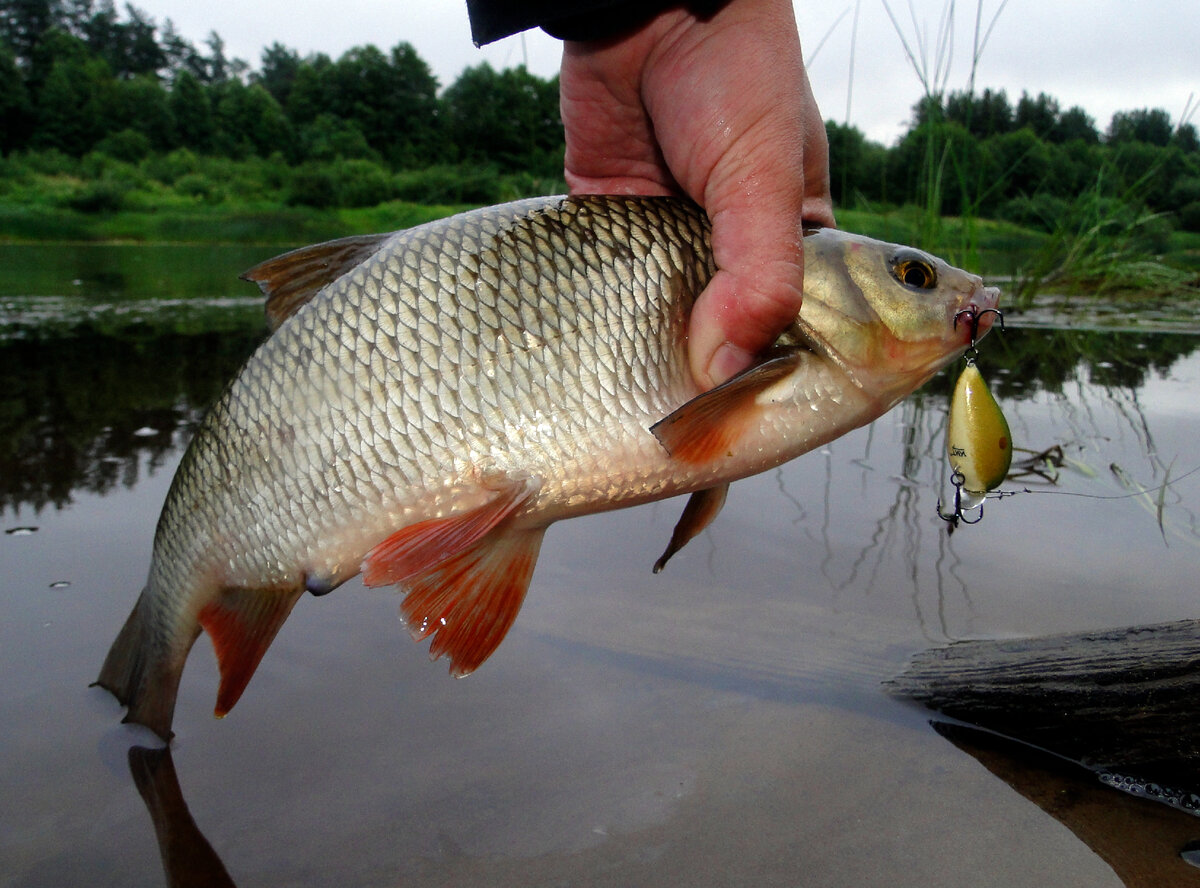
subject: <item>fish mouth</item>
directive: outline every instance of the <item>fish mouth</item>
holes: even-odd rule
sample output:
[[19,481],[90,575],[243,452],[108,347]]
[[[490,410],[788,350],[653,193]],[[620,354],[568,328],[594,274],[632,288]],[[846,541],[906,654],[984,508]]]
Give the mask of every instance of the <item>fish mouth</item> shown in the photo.
[[980,284],[964,299],[954,316],[953,325],[956,334],[964,337],[967,344],[972,344],[982,338],[998,320],[1003,326],[1003,316],[998,307],[1001,291],[996,287],[986,287]]

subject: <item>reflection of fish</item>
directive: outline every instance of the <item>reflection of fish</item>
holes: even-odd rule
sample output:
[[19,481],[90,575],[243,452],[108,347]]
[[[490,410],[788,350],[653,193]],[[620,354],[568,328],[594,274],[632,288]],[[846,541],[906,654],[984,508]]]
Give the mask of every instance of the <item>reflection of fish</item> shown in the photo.
[[688,374],[685,330],[690,306],[713,272],[706,219],[695,206],[672,198],[543,198],[477,211],[395,234],[339,241],[286,254],[247,273],[268,293],[268,313],[279,325],[207,417],[182,461],[159,522],[148,584],[107,657],[98,682],[130,707],[127,718],[168,736],[183,663],[202,626],[212,637],[221,667],[217,715],[232,708],[275,634],[304,590],[322,595],[361,571],[367,585],[397,584],[405,593],[402,612],[415,636],[434,635],[431,656],[449,655],[454,674],[470,673],[498,646],[522,603],[546,525],[563,518],[695,492],[661,563],[716,516],[728,482],[782,463],[880,415],[965,349],[969,333],[952,322],[963,307],[994,308],[998,294],[973,277],[919,252],[829,230],[807,236],[805,303],[802,313],[760,364],[703,395]]
[[169,888],[236,888],[220,859],[191,816],[179,785],[170,750],[131,747],[128,753],[129,766],[136,786],[151,815]]

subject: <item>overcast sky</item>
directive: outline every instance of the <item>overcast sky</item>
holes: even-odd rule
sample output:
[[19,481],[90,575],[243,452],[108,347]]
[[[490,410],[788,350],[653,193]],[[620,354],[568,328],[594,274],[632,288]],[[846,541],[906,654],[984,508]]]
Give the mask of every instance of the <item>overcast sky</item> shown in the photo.
[[[1177,122],[1193,92],[1200,101],[1200,5],[1194,0],[1010,0],[1000,13],[977,69],[976,87],[1004,88],[1014,106],[1022,92],[1051,94],[1065,108],[1081,105],[1104,131],[1114,111],[1163,107]],[[169,17],[182,35],[199,46],[212,29],[225,40],[227,54],[259,67],[262,48],[277,41],[302,53],[323,52],[335,58],[350,47],[372,43],[385,50],[402,41],[412,43],[445,87],[464,67],[486,60],[496,67],[526,63],[533,72],[551,77],[558,68],[559,44],[537,30],[477,50],[471,43],[464,0],[338,0],[244,0],[238,3],[197,3],[193,0],[143,0],[134,3],[161,23]],[[849,111],[849,120],[874,140],[890,145],[902,131],[922,90],[881,0],[858,0],[858,26],[854,28],[856,1],[796,0],[796,11],[813,87],[825,118],[846,120],[852,36],[857,33]],[[976,8],[972,3],[957,5],[948,89],[964,89],[969,76]],[[888,0],[910,44],[917,51],[911,8],[921,30],[933,44],[946,0]],[[985,0],[985,26],[1000,5],[999,0]],[[931,45],[928,65],[936,59]]]

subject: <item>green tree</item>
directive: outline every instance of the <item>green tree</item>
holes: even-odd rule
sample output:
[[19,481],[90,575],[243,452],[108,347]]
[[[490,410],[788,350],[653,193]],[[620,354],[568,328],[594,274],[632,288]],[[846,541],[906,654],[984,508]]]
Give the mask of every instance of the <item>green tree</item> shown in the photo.
[[490,162],[507,171],[530,171],[553,176],[561,171],[562,126],[558,111],[558,80],[546,81],[531,74],[523,67],[496,71],[486,63],[465,70],[445,92],[442,99],[448,137],[459,153],[460,160],[475,162]]
[[252,80],[260,84],[271,94],[281,107],[287,107],[290,94],[298,72],[302,64],[299,53],[276,42],[262,52],[262,62],[260,71],[252,75]]
[[176,139],[169,95],[161,83],[152,75],[142,75],[118,81],[115,86],[115,110],[110,130],[128,129],[144,134],[154,152],[169,150],[175,143]]
[[1115,113],[1111,121],[1106,141],[1114,145],[1131,142],[1141,142],[1164,147],[1170,143],[1174,129],[1168,113],[1161,109],[1141,109]]
[[32,119],[32,108],[25,84],[12,53],[0,45],[0,154],[4,153],[23,146],[28,138]]
[[945,98],[945,116],[947,120],[960,124],[976,137],[982,138],[1011,131],[1013,123],[1013,110],[1004,90],[986,89],[978,96],[965,92],[952,92]]
[[1028,128],[1034,135],[1043,140],[1053,139],[1060,119],[1061,111],[1058,101],[1045,93],[1041,93],[1035,98],[1023,92],[1015,109],[1013,125],[1014,129]]
[[356,47],[344,53],[325,74],[328,93],[327,111],[354,123],[375,151],[398,167],[434,160],[432,149],[437,142],[437,83],[426,63],[421,60],[411,45],[402,42],[387,56],[374,46]]
[[1057,130],[1058,141],[1065,143],[1078,140],[1088,144],[1098,144],[1099,138],[1094,119],[1090,116],[1080,106],[1073,106],[1061,115],[1058,121]]
[[215,131],[212,109],[208,94],[195,76],[189,70],[183,70],[176,78],[171,91],[169,103],[177,144],[199,153],[207,152],[211,147]]
[[217,97],[214,114],[216,135],[215,148],[219,154],[240,159],[251,154],[266,157],[287,147],[290,141],[290,126],[281,108],[272,95],[260,84],[245,85],[237,80],[229,80],[217,87]]
[[58,47],[62,50],[51,66],[36,95],[35,128],[30,144],[39,148],[54,148],[78,157],[89,150],[108,130],[115,106],[115,83],[106,61],[72,45],[79,44],[78,39],[59,32],[47,36],[39,47],[39,52],[50,47]]
[[322,115],[335,114],[332,104],[333,93],[331,72],[333,61],[326,54],[316,54],[305,58],[300,64],[293,77],[287,100],[284,105],[289,120],[296,126],[303,126],[313,122]]
[[895,197],[888,194],[886,175],[886,164],[887,152],[883,146],[867,140],[863,133],[855,127],[839,124],[833,121],[826,121],[825,126],[830,149],[830,167],[831,191],[835,204],[840,207],[852,207],[861,201],[882,202]]
[[31,62],[34,52],[45,34],[58,22],[61,6],[54,0],[0,0],[0,43],[8,46],[20,64],[27,65]]
[[1194,154],[1200,153],[1200,138],[1194,125],[1190,123],[1180,125],[1176,128],[1172,136],[1172,143],[1185,153]]

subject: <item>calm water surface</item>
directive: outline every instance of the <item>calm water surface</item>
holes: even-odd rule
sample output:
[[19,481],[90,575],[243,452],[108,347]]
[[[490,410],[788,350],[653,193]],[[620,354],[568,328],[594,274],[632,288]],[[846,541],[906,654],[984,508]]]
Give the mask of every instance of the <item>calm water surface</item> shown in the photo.
[[[154,743],[141,730],[119,725],[120,707],[90,683],[145,579],[156,516],[193,424],[260,338],[257,301],[235,274],[271,250],[117,248],[117,254],[7,247],[0,256],[0,662],[0,885],[527,885],[1100,886],[1137,884],[1114,842],[1037,798],[1073,799],[1145,850],[1159,840],[1171,861],[1200,820],[1091,784],[966,753],[929,726],[930,713],[890,697],[882,686],[917,652],[967,638],[1014,638],[1200,618],[1200,397],[1200,323],[1110,311],[1121,330],[1082,329],[1056,306],[1008,318],[1009,330],[982,343],[980,365],[1004,405],[1018,447],[1062,450],[1062,463],[1009,481],[980,524],[950,534],[935,513],[948,471],[941,456],[950,376],[944,375],[881,421],[781,469],[737,484],[720,519],[656,577],[650,571],[682,506],[681,500],[559,524],[548,533],[524,610],[501,648],[475,676],[455,682],[400,627],[394,594],[350,583],[328,597],[302,599],[231,716],[213,720],[217,668],[206,640],[197,644],[182,680],[171,755],[137,749]],[[1177,884],[1194,883],[1187,866],[1170,870]]]

